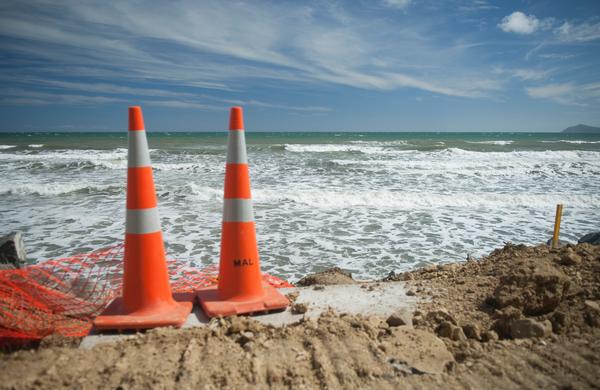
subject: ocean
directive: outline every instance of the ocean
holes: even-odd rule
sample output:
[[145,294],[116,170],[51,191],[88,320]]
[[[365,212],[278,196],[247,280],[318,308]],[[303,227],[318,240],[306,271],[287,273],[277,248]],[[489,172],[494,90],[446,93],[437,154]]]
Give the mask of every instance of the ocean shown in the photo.
[[[426,265],[464,260],[468,254],[477,258],[506,243],[538,244],[551,238],[556,203],[565,204],[560,239],[571,243],[587,232],[600,230],[600,135],[539,133],[269,133],[247,131],[246,136],[262,270],[293,281],[309,273],[337,265],[360,278],[376,278]],[[127,131],[116,133],[0,133],[0,235],[16,230],[23,231],[29,260],[35,262],[87,252],[122,242],[124,233]],[[162,225],[169,256],[198,267],[218,263],[227,131],[211,133],[148,133]]]

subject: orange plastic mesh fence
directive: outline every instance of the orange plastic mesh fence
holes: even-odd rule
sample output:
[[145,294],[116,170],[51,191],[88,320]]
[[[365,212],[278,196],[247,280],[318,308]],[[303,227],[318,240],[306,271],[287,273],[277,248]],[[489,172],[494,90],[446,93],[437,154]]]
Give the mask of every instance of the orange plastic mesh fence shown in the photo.
[[[38,340],[51,334],[73,337],[85,336],[91,328],[92,320],[115,298],[121,294],[123,244],[112,247],[71,257],[47,261],[20,269],[0,271],[0,347],[26,341]],[[174,260],[167,260],[173,293],[192,292],[200,288],[217,285],[218,266],[210,266],[201,270],[183,264]],[[264,273],[264,281],[278,288],[293,286],[288,282]]]

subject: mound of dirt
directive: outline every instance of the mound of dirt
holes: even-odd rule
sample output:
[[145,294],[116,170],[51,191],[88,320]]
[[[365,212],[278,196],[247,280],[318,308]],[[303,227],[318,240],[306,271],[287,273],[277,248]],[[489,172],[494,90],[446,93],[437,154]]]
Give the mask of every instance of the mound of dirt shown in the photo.
[[[2,387],[15,389],[36,387],[45,388],[196,388],[200,387],[215,388],[280,387],[305,388],[378,387],[391,388],[415,374],[442,374],[452,367],[454,358],[442,341],[430,333],[406,327],[389,327],[384,320],[326,312],[317,320],[307,320],[291,327],[277,328],[263,325],[249,318],[215,319],[207,327],[182,330],[168,329],[155,330],[118,343],[98,346],[91,350],[60,348],[41,349],[36,353],[22,351],[3,357],[0,366],[2,370]],[[442,385],[435,376],[432,382]]]
[[559,249],[551,249],[544,245],[532,247],[508,244],[480,260],[470,259],[466,263],[434,266],[411,272],[390,276],[385,279],[407,281],[409,292],[429,299],[421,301],[413,319],[415,327],[438,334],[453,354],[457,363],[457,376],[468,379],[472,386],[477,381],[473,376],[480,375],[490,381],[484,387],[554,387],[583,388],[596,387],[600,380],[600,375],[593,367],[600,364],[600,247],[588,244],[568,245]]
[[489,303],[500,309],[511,306],[521,309],[524,314],[533,316],[546,314],[555,310],[563,299],[569,288],[569,278],[548,258],[541,257],[539,258],[531,258],[517,259],[506,275],[500,276],[498,285],[490,298]]
[[350,284],[358,283],[352,278],[350,273],[343,270],[337,267],[333,267],[324,271],[308,275],[301,279],[295,284],[298,286],[329,285]]
[[[338,314],[328,311],[316,320],[304,319],[295,325],[279,328],[264,325],[246,317],[212,320],[207,327],[181,330],[159,329],[111,344],[99,345],[90,350],[81,350],[60,339],[48,340],[39,350],[14,352],[0,356],[0,388],[22,389],[27,388],[246,388],[438,388],[452,389],[473,388],[598,388],[600,380],[600,248],[586,243],[554,250],[544,246],[531,247],[508,244],[479,260],[470,259],[464,263],[435,266],[388,277],[386,282],[371,284],[374,292],[386,283],[405,280],[407,293],[420,299],[410,327],[389,319]],[[305,285],[353,280],[348,274],[336,270],[306,278]]]

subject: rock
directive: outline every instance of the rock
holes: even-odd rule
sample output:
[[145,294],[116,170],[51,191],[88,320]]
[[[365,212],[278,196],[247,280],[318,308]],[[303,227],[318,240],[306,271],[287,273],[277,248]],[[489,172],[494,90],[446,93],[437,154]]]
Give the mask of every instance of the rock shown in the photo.
[[448,321],[443,321],[445,322],[440,323],[436,329],[436,334],[441,337],[450,338],[452,337],[453,324]]
[[386,323],[391,327],[404,326],[402,325],[412,326],[412,314],[409,310],[403,309],[394,312],[386,319]]
[[479,327],[475,324],[467,324],[462,326],[462,329],[466,337],[470,339],[481,340],[481,336]]
[[600,245],[600,232],[592,232],[594,233],[589,233],[581,237],[578,241],[579,244],[584,243],[588,243],[594,245]]
[[4,265],[5,270],[10,268],[5,265],[13,266],[11,268],[20,268],[25,265],[26,259],[26,255],[21,232],[14,232],[0,238],[0,264]]
[[423,374],[442,374],[453,364],[454,358],[442,341],[431,333],[404,326],[392,328],[392,334],[394,337],[394,341],[397,346],[393,355],[388,358],[393,367],[400,371]]
[[436,332],[438,336],[442,337],[449,338],[455,341],[463,341],[467,339],[461,327],[455,325],[448,321],[444,321],[436,328]]
[[237,334],[242,332],[246,330],[246,325],[244,321],[244,320],[239,317],[235,316],[229,318],[229,326],[227,332],[229,334]]
[[513,306],[520,309],[527,315],[542,315],[552,312],[560,303],[568,290],[570,284],[568,277],[546,257],[520,259],[515,262],[506,275],[502,276],[497,287],[492,296],[488,297],[487,302],[498,308]]
[[586,307],[600,314],[600,305],[598,302],[589,300],[586,300],[584,303]]
[[505,339],[511,337],[511,330],[510,325],[513,321],[522,317],[522,313],[521,310],[512,306],[508,306],[501,310],[497,310],[494,314],[495,321],[490,328],[495,331],[499,337]]
[[491,342],[499,340],[499,337],[497,333],[493,330],[489,330],[489,331],[483,333],[482,336],[482,341],[489,342]]
[[561,264],[569,266],[577,265],[581,263],[583,261],[582,260],[581,256],[576,253],[572,248],[567,248],[567,249],[563,254],[561,257]]
[[301,279],[295,284],[298,286],[329,285],[352,284],[358,283],[352,278],[350,273],[343,270],[337,267],[333,267],[333,268],[320,272],[308,275]]
[[292,314],[303,314],[307,312],[308,310],[308,305],[305,303],[294,303],[291,308],[291,309]]
[[451,336],[450,338],[455,341],[464,341],[468,339],[464,333],[462,328],[458,326],[453,326]]
[[595,327],[600,327],[600,305],[597,301],[585,300],[585,307],[586,309],[584,313],[584,318],[588,325]]
[[549,320],[545,320],[541,322],[535,320],[531,318],[525,318],[523,319],[517,319],[512,321],[510,325],[511,337],[515,339],[527,338],[536,337],[544,337],[549,336],[552,332],[552,324]]
[[241,336],[239,340],[242,345],[243,345],[254,340],[255,337],[253,332],[247,331],[243,331],[245,332],[241,332]]
[[297,291],[293,291],[295,292],[291,292],[285,295],[288,299],[292,305],[295,301],[296,301],[299,296],[299,292]]
[[427,313],[426,318],[426,320],[431,321],[435,323],[440,323],[444,321],[447,321],[453,324],[453,325],[457,325],[457,322],[449,312],[443,309],[440,309]]
[[565,312],[558,310],[553,312],[549,319],[552,324],[552,328],[554,333],[561,333],[566,330],[569,325],[569,319]]
[[459,267],[459,265],[455,263],[451,263],[449,264],[439,265],[438,268],[439,270],[447,272],[451,272],[453,273],[457,271]]

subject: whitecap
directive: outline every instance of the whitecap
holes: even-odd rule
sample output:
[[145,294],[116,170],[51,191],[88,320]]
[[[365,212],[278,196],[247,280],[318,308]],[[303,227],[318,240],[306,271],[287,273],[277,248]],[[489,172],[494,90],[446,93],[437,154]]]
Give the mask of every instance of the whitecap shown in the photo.
[[54,196],[68,194],[76,192],[88,192],[90,193],[108,191],[112,192],[124,189],[124,185],[123,187],[112,185],[93,185],[89,183],[82,183],[78,184],[68,183],[24,183],[12,186],[4,187],[0,192],[3,195],[31,195]]
[[503,146],[512,144],[515,142],[512,140],[492,140],[488,141],[465,141],[466,143],[473,144],[477,144],[496,145]]
[[427,192],[405,192],[384,190],[378,191],[338,191],[311,189],[298,189],[292,192],[288,192],[280,190],[258,190],[254,191],[256,203],[276,204],[282,202],[290,202],[307,205],[312,208],[323,209],[331,209],[361,207],[367,207],[381,210],[398,209],[421,209],[454,207],[467,208],[487,208],[500,209],[508,207],[513,208],[518,206],[537,207],[542,207],[564,202],[572,207],[589,208],[600,202],[600,196],[596,195],[540,194],[513,194],[491,193],[461,192],[446,194]]
[[285,144],[284,149],[291,152],[300,153],[324,153],[347,152],[357,152],[366,154],[383,153],[386,151],[382,147],[376,146],[348,145],[350,144]]
[[95,166],[99,166],[111,169],[125,169],[127,166],[127,149],[121,148],[110,150],[77,149],[71,150],[64,150],[42,151],[39,153],[4,153],[0,154],[0,161],[41,161],[49,164],[56,163],[61,164],[67,161],[73,161],[88,162]]

